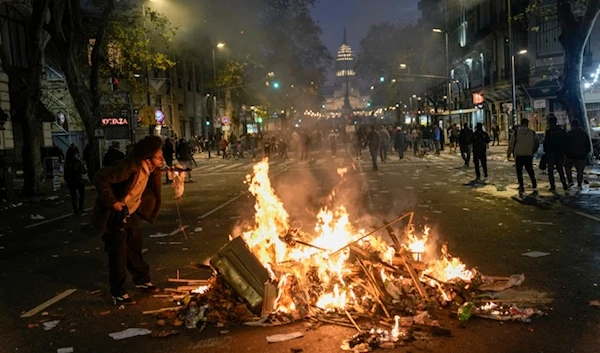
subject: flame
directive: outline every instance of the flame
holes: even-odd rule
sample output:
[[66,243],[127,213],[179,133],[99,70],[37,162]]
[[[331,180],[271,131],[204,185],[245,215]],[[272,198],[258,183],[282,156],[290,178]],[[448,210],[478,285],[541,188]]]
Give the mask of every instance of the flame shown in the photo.
[[[252,227],[241,234],[250,249],[264,266],[273,280],[278,281],[278,293],[274,307],[276,311],[284,313],[294,313],[304,307],[313,305],[323,310],[343,309],[368,298],[368,294],[361,294],[359,299],[353,290],[353,283],[346,283],[348,277],[352,272],[347,263],[350,255],[348,244],[352,243],[369,253],[377,253],[382,261],[391,264],[397,250],[375,235],[362,239],[366,231],[354,229],[345,206],[325,207],[318,212],[312,234],[293,229],[290,225],[290,218],[282,202],[275,193],[268,175],[269,166],[266,158],[254,166],[252,175],[245,177],[249,190],[255,198],[255,213]],[[442,259],[426,265],[426,272],[439,281],[446,282],[455,278],[469,279],[473,276],[457,258],[452,258],[443,250],[444,255]],[[410,226],[406,231],[408,242],[403,245],[407,251],[418,255],[418,261],[426,251],[430,232],[430,227],[425,227],[421,235],[415,234],[414,227]],[[381,277],[384,283],[405,280],[396,278],[382,270]],[[342,178],[347,171],[347,168],[339,168],[338,173]],[[329,201],[333,201],[333,191]]]
[[203,294],[207,292],[211,287],[210,285],[202,285],[197,288],[193,290],[192,289],[192,293],[199,294]]

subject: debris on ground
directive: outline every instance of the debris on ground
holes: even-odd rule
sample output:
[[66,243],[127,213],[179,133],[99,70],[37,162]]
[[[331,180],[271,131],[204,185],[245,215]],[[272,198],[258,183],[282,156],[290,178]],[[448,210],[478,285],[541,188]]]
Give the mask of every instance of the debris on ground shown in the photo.
[[74,348],[72,347],[65,347],[63,348],[59,348],[57,349],[57,353],[74,353]]
[[31,214],[30,217],[31,220],[44,220],[45,218],[45,217],[38,214],[35,215]]
[[54,329],[60,322],[60,320],[54,320],[50,321],[47,321],[43,323],[44,330],[47,331]]
[[291,332],[293,333],[283,334],[279,334],[268,336],[267,335],[266,339],[268,343],[275,343],[287,341],[303,337],[303,333],[299,332]]
[[115,340],[119,340],[124,339],[140,336],[148,335],[152,333],[152,331],[144,328],[129,328],[122,331],[111,333],[108,335]]
[[521,255],[534,258],[542,257],[550,255],[550,253],[543,252],[537,251],[528,251],[530,252],[522,253]]

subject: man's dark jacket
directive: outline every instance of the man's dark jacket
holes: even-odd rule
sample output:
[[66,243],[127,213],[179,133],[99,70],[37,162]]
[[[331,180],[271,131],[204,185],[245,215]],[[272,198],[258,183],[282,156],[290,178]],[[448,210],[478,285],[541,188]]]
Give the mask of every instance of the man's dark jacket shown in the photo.
[[480,130],[476,130],[473,134],[471,140],[473,147],[473,154],[477,156],[485,156],[487,149],[487,145],[490,141],[490,138],[486,131]]
[[545,133],[544,144],[543,143],[545,153],[560,154],[566,153],[567,147],[567,135],[565,131],[562,127],[558,126],[552,126],[547,129]]
[[109,149],[106,153],[103,159],[103,167],[107,167],[112,165],[117,161],[123,159],[125,156],[125,154],[115,148],[109,148]]
[[587,133],[580,127],[573,127],[567,134],[567,143],[568,147],[567,149],[566,158],[578,160],[584,160],[591,150],[591,146],[589,137]]
[[[143,167],[134,161],[130,156],[117,162],[113,165],[102,169],[95,174],[94,182],[97,190],[97,196],[92,215],[92,224],[99,230],[105,233],[109,232],[108,224],[114,211],[113,206],[117,201],[123,201],[132,188],[138,174]],[[161,204],[161,171],[157,167],[150,175],[145,189],[142,195],[140,207],[134,212],[145,220],[151,223],[155,223]]]
[[464,128],[460,131],[459,136],[459,145],[465,147],[472,144],[473,131],[468,128]]

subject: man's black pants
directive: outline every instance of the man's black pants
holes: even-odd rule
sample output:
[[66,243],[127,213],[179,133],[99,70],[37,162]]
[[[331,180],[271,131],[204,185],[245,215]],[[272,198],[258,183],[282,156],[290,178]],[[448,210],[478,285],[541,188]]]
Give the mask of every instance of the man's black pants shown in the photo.
[[486,179],[488,177],[487,162],[487,158],[485,153],[480,154],[476,153],[473,154],[473,160],[477,179],[481,177],[480,168],[480,163],[481,165],[483,170],[484,176]]
[[524,167],[528,173],[532,183],[533,188],[537,188],[537,180],[536,182],[533,166],[533,156],[516,156],[516,170],[519,186],[520,189],[524,189],[523,172]]
[[109,225],[110,232],[104,234],[103,239],[105,243],[105,250],[108,254],[109,260],[109,281],[111,294],[114,296],[121,296],[127,293],[124,286],[127,276],[127,270],[132,276],[134,284],[143,284],[150,282],[149,265],[143,260],[142,253],[143,239],[137,216],[134,214],[130,216],[128,224],[125,227],[124,231],[119,231],[116,225]]
[[[72,206],[75,213],[79,212],[83,212],[85,192],[85,187],[84,183],[70,183],[67,185],[70,193]],[[77,198],[77,193],[79,193],[79,198]]]

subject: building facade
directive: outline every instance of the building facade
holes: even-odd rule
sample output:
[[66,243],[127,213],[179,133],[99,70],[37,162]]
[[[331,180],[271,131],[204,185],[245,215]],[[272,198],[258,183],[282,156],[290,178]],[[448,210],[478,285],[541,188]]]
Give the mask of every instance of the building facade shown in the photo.
[[344,36],[342,44],[338,50],[335,65],[335,77],[333,86],[328,86],[324,87],[322,93],[324,101],[323,105],[325,114],[332,115],[342,115],[346,116],[357,110],[365,110],[368,106],[369,96],[361,94],[360,86],[355,69],[354,53],[351,47],[347,43],[346,32],[344,29]]

